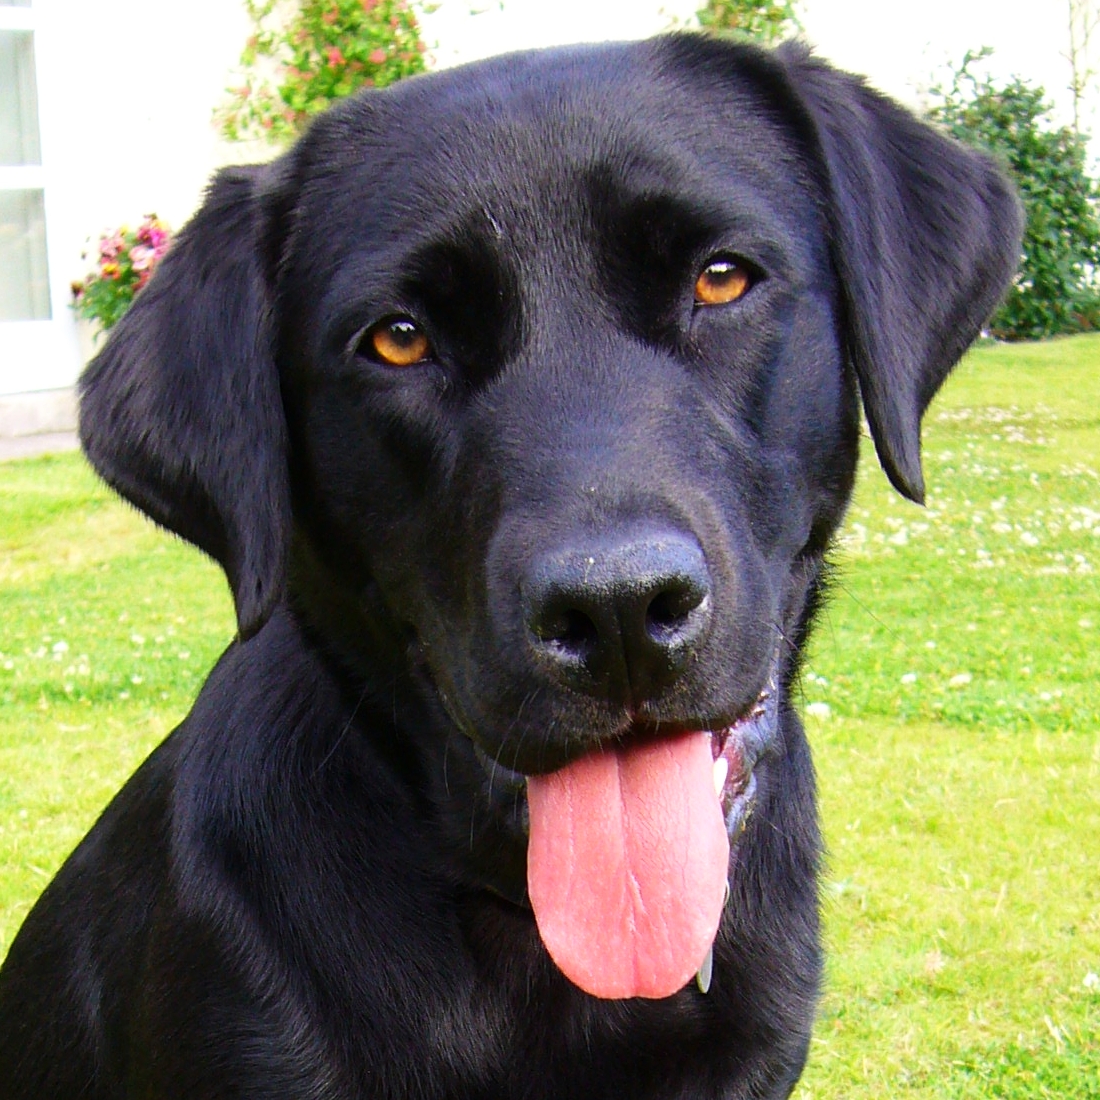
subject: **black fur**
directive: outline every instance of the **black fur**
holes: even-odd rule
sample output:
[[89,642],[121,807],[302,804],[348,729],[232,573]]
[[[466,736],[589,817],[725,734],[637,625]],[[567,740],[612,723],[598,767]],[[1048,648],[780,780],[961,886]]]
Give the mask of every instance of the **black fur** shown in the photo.
[[[996,169],[796,47],[773,55],[693,37],[513,55],[360,96],[331,110],[274,166],[224,171],[155,277],[82,379],[81,435],[92,463],[124,496],[225,566],[241,631],[211,674],[190,715],[127,784],[37,903],[0,971],[0,1095],[6,1100],[472,1098],[771,1098],[788,1096],[805,1062],[820,977],[816,883],[819,847],[810,752],[787,695],[822,582],[823,557],[853,487],[861,398],[883,466],[901,493],[920,500],[919,424],[926,406],[1013,274],[1020,230],[1016,200]],[[690,987],[663,1001],[597,1001],[572,986],[547,958],[524,900],[524,805],[514,772],[543,773],[610,739],[731,723],[758,696],[778,637],[784,640],[778,753],[760,764],[758,807],[736,849],[710,993]],[[582,633],[531,634],[531,603],[548,570],[595,547],[627,565],[667,537],[708,594],[691,640],[648,663],[626,646],[593,659]],[[361,332],[387,316],[412,315],[432,339],[431,361],[399,369],[372,361]],[[741,256],[756,282],[736,304],[695,308],[694,280],[715,254]]]

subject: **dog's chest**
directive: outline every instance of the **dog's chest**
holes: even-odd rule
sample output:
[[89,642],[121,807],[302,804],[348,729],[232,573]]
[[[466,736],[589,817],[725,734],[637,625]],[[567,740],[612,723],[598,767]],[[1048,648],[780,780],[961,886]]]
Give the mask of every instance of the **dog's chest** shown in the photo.
[[[709,1095],[722,1072],[714,1061],[725,1061],[717,1020],[688,1010],[676,999],[663,1003],[602,1002],[579,996],[548,969],[525,967],[521,955],[498,980],[471,984],[466,994],[438,1004],[425,1026],[425,1067],[432,1066],[428,1094],[464,1100],[559,1100],[562,1096],[584,1100],[670,1100],[675,1097]],[[731,1072],[722,1095],[736,1096],[734,1076]],[[696,990],[684,991],[690,999]]]

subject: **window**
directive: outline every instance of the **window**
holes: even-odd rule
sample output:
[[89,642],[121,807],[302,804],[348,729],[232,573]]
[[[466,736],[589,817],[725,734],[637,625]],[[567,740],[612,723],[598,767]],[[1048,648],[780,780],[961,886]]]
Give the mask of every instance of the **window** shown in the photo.
[[43,177],[41,161],[34,45],[34,17],[29,0],[0,0],[0,322],[50,319],[51,313],[46,242]]

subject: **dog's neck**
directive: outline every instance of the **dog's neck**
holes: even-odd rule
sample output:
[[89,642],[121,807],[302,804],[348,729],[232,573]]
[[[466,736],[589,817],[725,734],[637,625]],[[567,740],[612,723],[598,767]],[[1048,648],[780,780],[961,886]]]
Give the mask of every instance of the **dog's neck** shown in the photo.
[[290,547],[288,577],[288,600],[292,610],[307,632],[323,639],[327,655],[341,673],[356,683],[360,690],[385,687],[392,694],[395,678],[407,679],[409,649],[416,642],[390,615],[373,578],[354,586],[345,581],[324,559],[307,535],[296,529]]

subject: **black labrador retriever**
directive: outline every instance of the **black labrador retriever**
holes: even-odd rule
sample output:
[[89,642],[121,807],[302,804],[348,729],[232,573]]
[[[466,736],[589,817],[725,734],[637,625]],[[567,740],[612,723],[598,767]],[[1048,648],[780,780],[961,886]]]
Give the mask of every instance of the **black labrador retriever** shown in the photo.
[[6,1100],[281,1100],[788,1097],[805,1061],[820,979],[817,880],[820,848],[810,753],[789,695],[856,467],[862,406],[887,476],[905,497],[921,499],[921,414],[1011,278],[1018,252],[1018,203],[998,171],[865,87],[791,46],[778,55],[689,36],[517,55],[421,78],[340,104],[273,166],[227,171],[82,380],[81,436],[92,463],[125,498],[223,564],[240,626],[187,718],[136,773],[49,886],[14,942],[0,978],[0,1095]]

